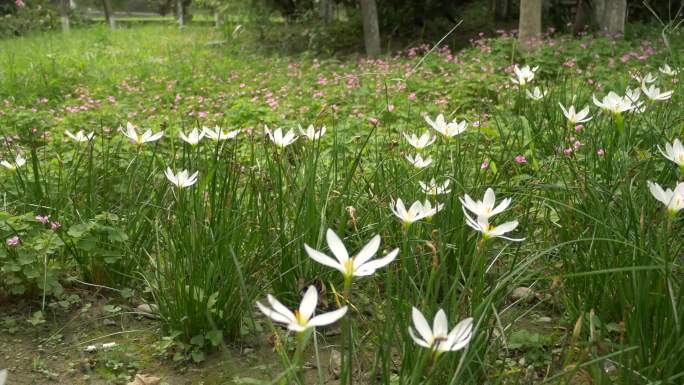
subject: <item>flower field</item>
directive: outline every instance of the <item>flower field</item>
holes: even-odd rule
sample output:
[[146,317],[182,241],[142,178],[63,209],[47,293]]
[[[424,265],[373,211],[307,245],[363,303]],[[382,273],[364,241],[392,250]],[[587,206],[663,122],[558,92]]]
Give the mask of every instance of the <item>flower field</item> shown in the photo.
[[[8,368],[7,384],[127,383],[140,373],[159,375],[167,384],[681,384],[684,380],[684,171],[684,91],[679,59],[684,47],[679,32],[664,41],[659,31],[642,28],[622,41],[548,34],[533,53],[520,57],[509,31],[472,39],[462,51],[420,44],[379,59],[272,55],[254,48],[255,36],[206,28],[143,27],[110,31],[99,28],[0,41],[0,105],[2,206],[0,213],[0,368]],[[21,344],[29,353],[13,356]]]

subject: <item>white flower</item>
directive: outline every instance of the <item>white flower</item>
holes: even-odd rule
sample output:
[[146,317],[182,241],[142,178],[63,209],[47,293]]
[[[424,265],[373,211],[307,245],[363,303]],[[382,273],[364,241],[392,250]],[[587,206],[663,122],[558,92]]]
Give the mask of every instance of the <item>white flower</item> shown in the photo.
[[499,205],[495,207],[496,203],[496,199],[495,192],[490,187],[486,191],[482,200],[474,201],[467,193],[463,198],[459,198],[465,213],[466,208],[479,218],[489,219],[493,216],[503,212],[507,209],[511,202],[511,198],[504,199]]
[[204,130],[201,131],[196,128],[194,128],[191,132],[186,135],[184,132],[179,132],[179,136],[182,140],[191,145],[194,146],[198,144],[204,136],[205,134]]
[[458,135],[462,133],[466,130],[467,126],[467,122],[465,120],[458,122],[455,120],[451,122],[446,122],[443,114],[439,114],[434,121],[428,116],[425,116],[425,120],[431,127],[437,131],[442,135],[447,138],[453,137]]
[[443,208],[444,205],[438,203],[436,207],[433,208],[430,202],[426,200],[425,205],[420,201],[415,201],[407,211],[402,199],[398,199],[392,206],[391,209],[395,216],[396,216],[407,226],[421,219],[431,217]]
[[406,158],[415,168],[420,169],[424,168],[429,166],[432,162],[433,161],[431,157],[427,157],[424,160],[420,154],[416,154],[415,158],[409,154],[410,155],[406,155]]
[[151,130],[149,129],[142,134],[139,134],[134,126],[128,121],[126,132],[120,126],[120,129],[125,136],[128,137],[131,142],[135,144],[141,145],[145,143],[159,140],[163,136],[163,132],[153,134]]
[[265,125],[265,133],[274,144],[279,147],[283,148],[295,142],[297,138],[294,133],[293,130],[289,130],[284,136],[280,127],[272,131]]
[[447,319],[445,311],[440,308],[435,317],[431,329],[423,314],[417,308],[413,307],[412,312],[413,323],[418,335],[414,332],[413,328],[409,327],[409,334],[416,344],[422,347],[430,349],[440,353],[451,351],[457,351],[464,348],[469,342],[472,336],[473,318],[467,318],[461,321],[449,332]]
[[527,97],[535,101],[538,101],[544,98],[548,93],[549,92],[545,90],[543,93],[539,87],[535,87],[531,93],[528,89],[526,92]]
[[215,141],[222,141],[235,138],[241,131],[240,129],[235,130],[231,131],[226,131],[222,130],[219,126],[216,126],[212,129],[207,127],[203,127],[203,135],[208,138]]
[[1,165],[7,169],[11,170],[15,170],[18,168],[22,167],[26,162],[26,160],[22,155],[18,154],[15,159],[13,163],[11,163],[6,160],[1,160],[0,165]]
[[408,143],[418,151],[422,150],[436,141],[436,136],[432,135],[431,136],[429,132],[425,132],[419,137],[414,134],[409,135],[403,132],[403,134]]
[[672,144],[666,143],[665,147],[665,151],[664,151],[658,147],[663,156],[676,164],[680,167],[684,167],[684,146],[679,139],[675,139]]
[[642,90],[649,99],[653,101],[664,101],[669,99],[672,97],[673,91],[661,92],[659,88],[655,87],[654,85],[650,85],[650,87],[646,87],[646,84],[642,84]]
[[326,266],[331,267],[339,271],[344,275],[345,279],[350,279],[353,277],[368,276],[373,274],[376,270],[385,266],[392,262],[397,256],[399,249],[396,248],[380,259],[371,260],[379,248],[381,239],[379,235],[375,235],[356,255],[350,258],[348,252],[341,239],[329,228],[326,233],[326,239],[329,248],[335,257],[334,259],[312,248],[305,244],[304,246],[307,253],[313,260]]
[[648,180],[648,186],[653,197],[665,205],[670,215],[674,215],[684,207],[684,182],[680,182],[675,188],[674,191],[668,188],[664,191],[661,186]]
[[512,241],[522,241],[526,238],[511,238],[503,235],[514,230],[518,225],[518,221],[516,220],[504,223],[498,226],[494,226],[490,224],[488,218],[480,217],[475,220],[467,214],[464,209],[464,213],[466,217],[466,224],[475,230],[482,233],[484,239],[496,238],[500,238]]
[[533,80],[535,76],[535,72],[540,68],[536,65],[534,68],[530,68],[529,65],[526,65],[521,68],[515,65],[514,70],[515,77],[512,77],[511,80],[514,83],[520,86],[524,86]]
[[649,72],[646,76],[642,77],[638,74],[634,75],[633,78],[642,84],[647,83],[652,83],[656,81],[658,79],[653,74]]
[[197,182],[198,172],[196,172],[190,176],[188,170],[183,170],[177,173],[179,174],[174,174],[171,168],[167,167],[165,174],[167,178],[171,183],[180,188],[184,188],[189,187],[193,185]]
[[559,102],[560,107],[564,116],[568,119],[569,124],[576,125],[574,124],[587,122],[593,118],[589,116],[589,107],[585,107],[585,108],[578,112],[576,111],[574,106],[570,105],[567,109]]
[[668,64],[665,64],[659,68],[659,71],[664,74],[673,77],[678,75],[680,70],[671,68]]
[[625,97],[629,99],[631,101],[635,103],[637,102],[640,97],[641,93],[641,89],[639,88],[635,88],[633,89],[627,88],[625,92]]
[[592,95],[593,101],[595,105],[606,111],[612,112],[613,114],[617,114],[631,110],[636,107],[629,98],[620,96],[612,91],[604,97],[602,101],[598,100],[595,95]]
[[439,186],[436,181],[433,177],[429,183],[429,184],[424,183],[426,182],[418,181],[422,191],[426,194],[431,195],[440,195],[449,193],[451,191],[448,187],[450,183],[450,180],[446,180]]
[[347,311],[347,306],[342,307],[334,311],[313,316],[318,300],[318,294],[315,286],[309,286],[302,300],[298,309],[294,313],[291,311],[270,294],[267,297],[270,307],[265,306],[257,301],[256,305],[263,314],[275,321],[286,325],[289,330],[296,332],[302,332],[310,328],[328,325],[337,321],[345,315]]
[[118,344],[115,342],[111,342],[107,343],[103,343],[102,345],[102,348],[106,350],[106,349],[110,349],[116,346]]
[[299,126],[299,130],[301,134],[307,138],[308,140],[313,141],[320,139],[326,132],[326,128],[327,127],[323,126],[318,130],[317,131],[313,125],[309,125],[305,131],[301,126]]
[[77,142],[86,142],[92,140],[94,137],[94,132],[88,133],[90,134],[85,134],[83,130],[79,130],[76,134],[71,133],[69,130],[65,130],[65,135]]

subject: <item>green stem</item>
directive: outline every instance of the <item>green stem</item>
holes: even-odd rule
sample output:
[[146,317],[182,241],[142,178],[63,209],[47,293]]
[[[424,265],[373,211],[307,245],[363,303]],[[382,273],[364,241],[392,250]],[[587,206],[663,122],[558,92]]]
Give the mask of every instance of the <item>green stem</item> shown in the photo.
[[[353,352],[354,348],[353,343],[353,336],[352,323],[349,315],[344,320],[347,355],[343,355],[342,370],[340,384],[353,384]],[[345,276],[344,283],[344,299],[349,307],[351,304],[351,290],[352,276]]]

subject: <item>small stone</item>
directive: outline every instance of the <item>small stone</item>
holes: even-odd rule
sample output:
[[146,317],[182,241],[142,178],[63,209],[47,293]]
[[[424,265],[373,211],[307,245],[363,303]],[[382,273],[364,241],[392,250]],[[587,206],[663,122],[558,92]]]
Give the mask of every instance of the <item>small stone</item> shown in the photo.
[[330,354],[329,371],[332,376],[336,379],[340,378],[342,366],[342,354],[338,351],[333,349]]
[[531,289],[527,287],[519,287],[515,289],[514,289],[511,295],[512,299],[517,301],[518,300],[524,301],[526,302],[532,300],[534,297],[534,291]]
[[160,378],[145,374],[136,374],[135,378],[133,382],[130,382],[126,385],[159,385],[161,381],[161,379]]
[[136,307],[136,311],[141,315],[147,318],[156,319],[158,318],[158,312],[159,314],[158,306],[155,304],[140,304],[140,305]]

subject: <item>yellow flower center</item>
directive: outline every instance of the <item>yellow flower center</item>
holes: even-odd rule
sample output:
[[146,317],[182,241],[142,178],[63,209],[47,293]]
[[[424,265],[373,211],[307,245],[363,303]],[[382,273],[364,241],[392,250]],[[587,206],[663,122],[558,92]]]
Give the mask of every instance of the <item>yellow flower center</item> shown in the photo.
[[349,258],[344,264],[345,275],[349,276],[349,277],[353,276],[354,270],[354,261],[355,257],[351,257],[353,258]]

